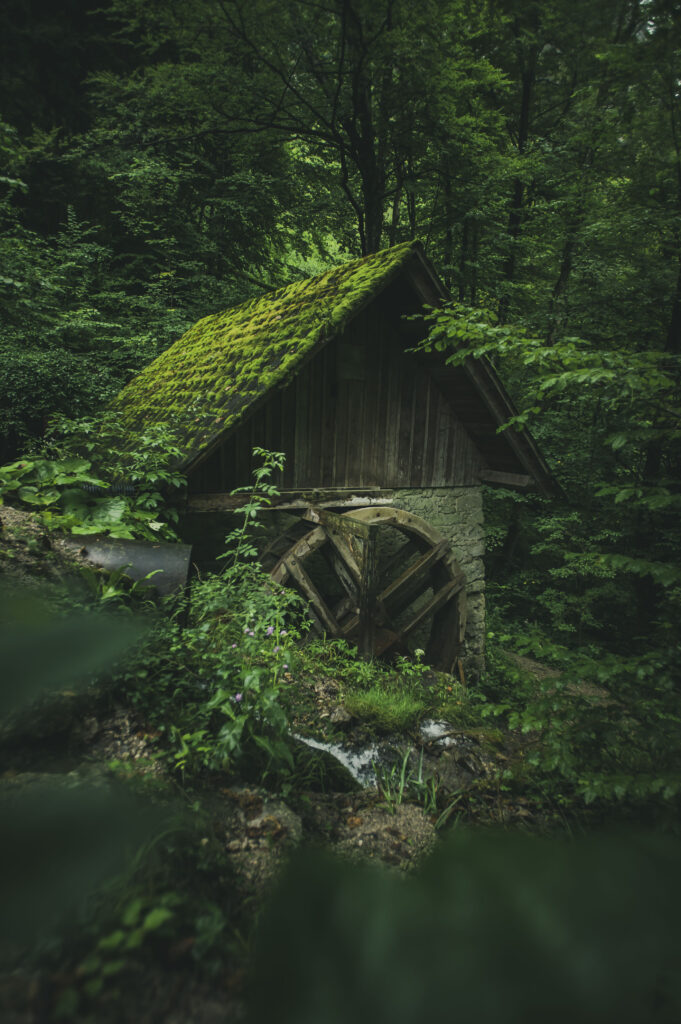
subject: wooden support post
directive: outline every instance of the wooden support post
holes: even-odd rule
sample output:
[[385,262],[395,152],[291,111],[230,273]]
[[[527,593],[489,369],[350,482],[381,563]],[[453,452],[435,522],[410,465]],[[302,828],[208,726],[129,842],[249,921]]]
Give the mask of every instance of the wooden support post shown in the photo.
[[467,601],[466,592],[463,587],[451,601],[446,602],[434,615],[431,637],[426,649],[425,657],[428,663],[438,670],[446,672],[454,672],[456,666],[461,664],[459,655],[463,644],[466,623]]
[[361,539],[362,551],[361,578],[359,604],[358,653],[364,659],[372,659],[374,652],[374,613],[376,570],[376,529],[370,528],[366,537]]

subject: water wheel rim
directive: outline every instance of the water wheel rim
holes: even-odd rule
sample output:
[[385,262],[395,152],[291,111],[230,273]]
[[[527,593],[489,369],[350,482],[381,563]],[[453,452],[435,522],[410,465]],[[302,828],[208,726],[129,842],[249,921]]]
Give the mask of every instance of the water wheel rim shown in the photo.
[[[407,645],[408,638],[432,618],[430,635],[426,643],[425,657],[428,662],[449,671],[457,658],[464,638],[466,622],[466,580],[446,538],[424,519],[401,509],[371,506],[361,509],[353,509],[336,516],[311,507],[304,516],[310,523],[310,529],[279,560],[270,573],[274,581],[281,585],[292,584],[306,597],[313,612],[313,621],[327,634],[352,641],[361,627],[359,609],[350,614],[348,609],[341,615],[329,606],[305,567],[305,560],[328,545],[334,550],[337,566],[344,565],[344,577],[336,575],[343,588],[350,594],[352,583],[361,588],[362,568],[351,544],[343,544],[329,523],[351,520],[366,527],[392,527],[414,543],[419,552],[415,562],[408,566],[397,579],[389,582],[372,596],[376,638],[370,654],[378,656]],[[409,609],[432,587],[433,594],[402,627],[396,629],[393,619]],[[401,609],[394,598],[402,592],[402,598],[410,596],[410,588],[415,591]]]

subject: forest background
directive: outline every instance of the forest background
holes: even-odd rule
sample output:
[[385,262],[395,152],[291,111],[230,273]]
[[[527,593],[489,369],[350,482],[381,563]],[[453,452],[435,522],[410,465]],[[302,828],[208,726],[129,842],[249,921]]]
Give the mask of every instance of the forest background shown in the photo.
[[417,236],[455,297],[434,321],[432,343],[492,357],[555,471],[566,497],[557,503],[500,490],[487,494],[492,664],[498,642],[559,666],[565,682],[596,683],[609,698],[561,713],[560,691],[527,700],[492,690],[516,726],[529,730],[551,725],[542,758],[569,791],[589,800],[624,801],[642,813],[674,817],[681,780],[679,678],[681,411],[678,404],[681,337],[681,9],[673,0],[555,0],[543,4],[520,0],[290,0],[110,0],[94,10],[90,0],[6,0],[0,12],[0,395],[0,461],[8,462],[42,435],[52,414],[96,415],[127,380],[201,317],[353,257]]
[[[107,762],[109,776],[183,806],[183,822],[154,836],[61,948],[45,942],[44,916],[65,911],[51,901],[89,882],[92,863],[125,839],[131,809],[106,802],[99,787],[67,814],[62,800],[30,801],[31,774],[51,744],[30,733],[28,791],[17,788],[10,735],[5,788],[23,794],[5,818],[1,896],[10,921],[0,943],[35,942],[42,980],[24,979],[28,1003],[50,1006],[55,1019],[160,1020],[180,995],[194,1008],[190,960],[229,1001],[250,961],[254,901],[240,897],[227,850],[249,840],[224,828],[234,780],[284,793],[304,819],[311,768],[292,753],[295,722],[323,725],[310,693],[329,676],[357,719],[372,704],[408,732],[428,712],[449,719],[495,759],[494,773],[438,800],[419,775],[421,805],[463,843],[413,888],[373,875],[294,873],[262,974],[274,1003],[253,1020],[363,1020],[421,1020],[428,990],[448,1008],[454,992],[462,1020],[526,1019],[546,1004],[546,1019],[603,1021],[616,1004],[616,1020],[679,1020],[677,849],[651,859],[634,841],[597,847],[513,845],[516,835],[469,843],[457,821],[568,836],[622,821],[678,833],[681,767],[681,3],[675,0],[73,0],[4,0],[0,14],[0,499],[53,525],[173,538],[159,482],[176,486],[171,431],[148,438],[133,457],[120,455],[96,420],[119,389],[199,318],[403,240],[419,238],[453,298],[431,317],[430,342],[455,360],[484,353],[494,362],[563,490],[552,499],[502,489],[486,490],[488,630],[486,675],[468,691],[452,678],[427,690],[420,662],[369,666],[331,644],[296,645],[295,598],[264,590],[243,531],[227,570],[194,583],[190,621],[159,617],[123,668],[110,671],[113,658],[139,641],[128,591],[91,573],[96,602],[119,609],[115,627],[67,606],[63,636],[41,662],[19,628],[0,635],[4,707],[59,730],[59,713],[30,706],[31,670],[54,690],[72,683],[71,656],[109,676],[95,693],[66,693],[78,726],[110,714],[142,723],[149,764]],[[139,498],[83,499],[97,438],[104,483],[125,471],[139,483]],[[339,929],[331,958],[319,940],[321,918]],[[294,986],[310,995],[310,1016],[282,999]],[[384,774],[383,795],[394,815],[396,800],[394,767]],[[3,569],[15,554],[3,526],[0,547]],[[29,554],[44,560],[49,546],[28,537]],[[642,1010],[630,994],[638,985],[652,1001]],[[14,974],[0,994],[15,1009]],[[261,485],[278,456],[265,453]],[[362,794],[361,815],[380,799]],[[317,807],[332,806],[322,785]]]

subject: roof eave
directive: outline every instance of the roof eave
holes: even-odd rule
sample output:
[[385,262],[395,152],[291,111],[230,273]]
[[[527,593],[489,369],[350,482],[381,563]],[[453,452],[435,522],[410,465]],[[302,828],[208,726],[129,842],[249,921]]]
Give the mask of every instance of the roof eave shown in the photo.
[[[499,427],[517,415],[517,410],[491,362],[484,359],[467,359],[464,368],[473,385],[479,393]],[[529,430],[518,431],[509,426],[501,434],[541,494],[548,497],[562,495],[562,490],[553,475]],[[450,299],[451,295],[425,254],[422,246],[419,242],[415,247],[413,264],[416,260],[416,267],[407,265],[413,283],[425,303],[431,306],[437,306]]]

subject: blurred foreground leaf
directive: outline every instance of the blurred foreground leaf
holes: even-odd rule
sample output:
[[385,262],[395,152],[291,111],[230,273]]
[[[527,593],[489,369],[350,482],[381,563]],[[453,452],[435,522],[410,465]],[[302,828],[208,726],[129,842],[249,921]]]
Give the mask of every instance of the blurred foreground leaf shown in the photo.
[[0,848],[0,939],[11,942],[29,940],[81,911],[87,898],[100,883],[124,869],[141,843],[161,827],[161,812],[117,788],[104,783],[97,784],[83,783],[75,776],[38,776],[24,775],[4,780],[0,789],[0,833],[3,838]]
[[[0,783],[0,939],[11,944],[32,939],[81,911],[86,899],[102,881],[122,870],[140,843],[154,833],[161,820],[157,811],[107,782],[85,783],[76,775],[44,775],[28,773],[4,778]],[[66,617],[55,617],[48,604],[19,590],[12,595],[5,588],[0,594],[0,712],[19,710],[43,693],[86,685],[121,658],[146,631],[143,624],[111,615],[79,613]]]
[[32,596],[3,589],[0,593],[0,713],[19,709],[41,694],[65,688],[71,689],[86,685],[100,673],[109,669],[144,635],[147,626],[138,620],[99,613],[78,612],[66,617],[57,617],[41,602]]
[[559,1022],[675,1022],[681,1019],[681,886],[678,873],[680,846],[676,841],[628,836],[605,837],[569,843],[502,834],[458,834],[411,878],[306,853],[293,863],[274,894],[259,931],[251,1002],[254,1024],[348,1024],[414,1024],[419,1021],[491,1024],[534,1021]]

